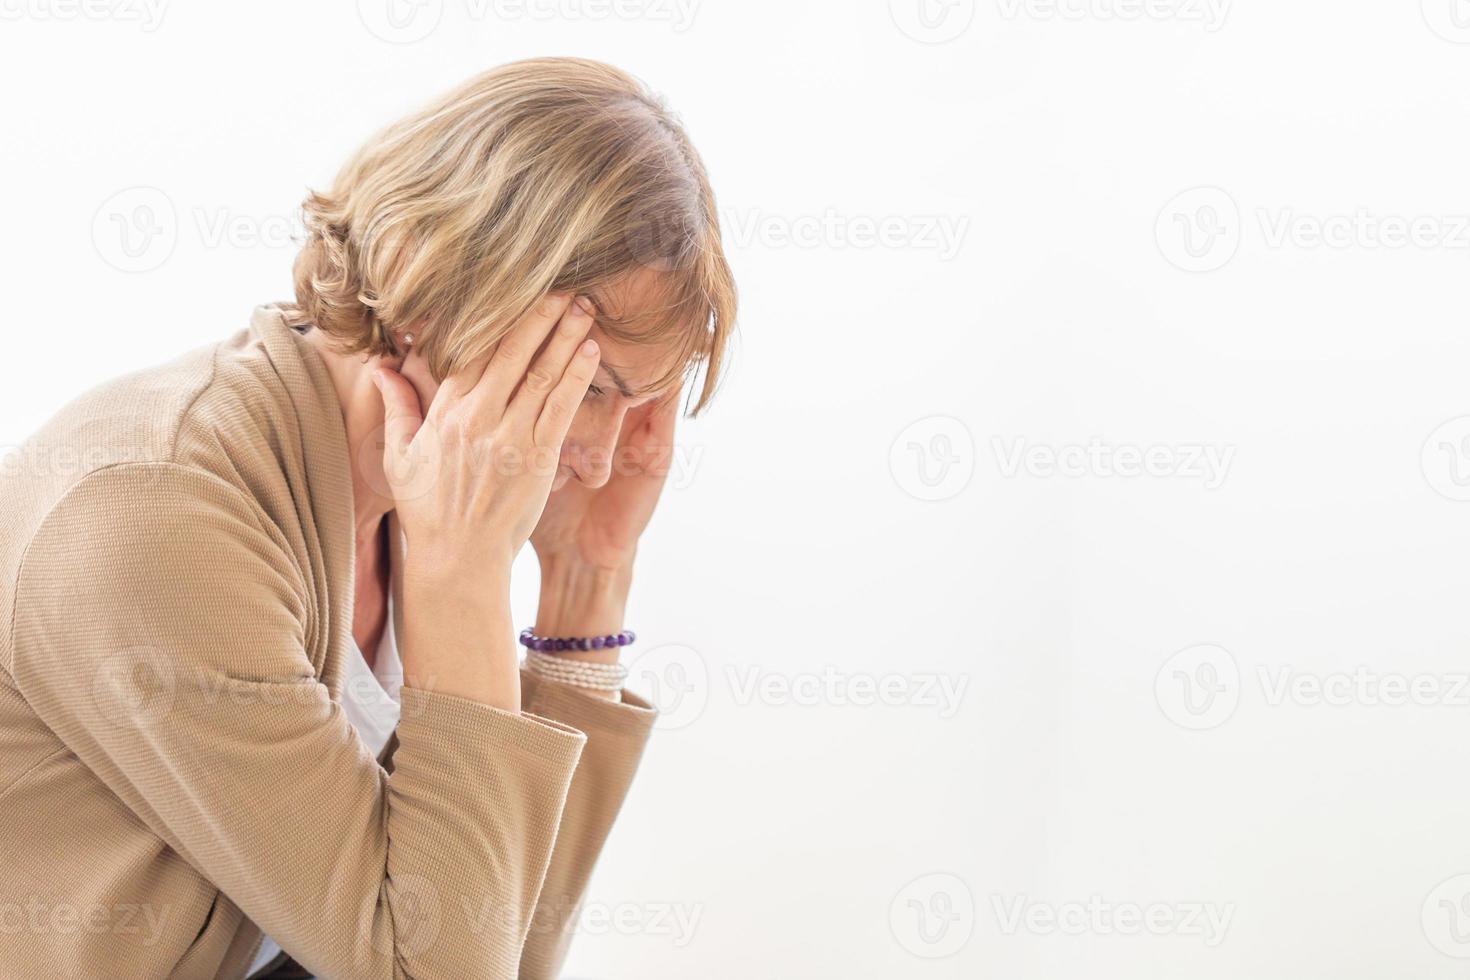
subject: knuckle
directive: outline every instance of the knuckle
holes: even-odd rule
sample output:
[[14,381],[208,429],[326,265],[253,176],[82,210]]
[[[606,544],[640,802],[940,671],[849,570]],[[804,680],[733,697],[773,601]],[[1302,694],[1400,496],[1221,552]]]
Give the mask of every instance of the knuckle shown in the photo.
[[504,361],[517,361],[521,359],[522,355],[522,348],[518,344],[507,339],[501,341],[496,352],[496,357]]
[[552,398],[547,403],[542,412],[542,421],[553,426],[559,425],[569,417],[569,407],[566,401],[560,398]]
[[544,367],[535,367],[526,374],[525,384],[528,389],[537,392],[544,392],[550,389],[554,383],[555,379],[551,372]]

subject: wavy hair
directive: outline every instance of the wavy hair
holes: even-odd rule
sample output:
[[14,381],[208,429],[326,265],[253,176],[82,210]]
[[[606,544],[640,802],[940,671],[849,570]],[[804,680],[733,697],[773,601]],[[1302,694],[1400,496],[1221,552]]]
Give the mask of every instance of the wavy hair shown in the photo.
[[[323,329],[344,351],[396,356],[395,334],[413,328],[415,345],[437,380],[490,352],[512,325],[549,291],[588,294],[599,307],[598,325],[615,340],[654,344],[667,351],[667,370],[646,391],[684,381],[703,364],[704,380],[690,414],[703,410],[717,387],[736,315],[736,287],[721,246],[718,214],[704,165],[674,115],[638,81],[615,67],[585,59],[547,58],[512,63],[490,70],[374,137],[351,158],[327,191],[310,193],[303,205],[307,238],[294,266],[296,300],[289,319]],[[617,283],[645,268],[657,271],[654,300],[638,311],[611,310]]]

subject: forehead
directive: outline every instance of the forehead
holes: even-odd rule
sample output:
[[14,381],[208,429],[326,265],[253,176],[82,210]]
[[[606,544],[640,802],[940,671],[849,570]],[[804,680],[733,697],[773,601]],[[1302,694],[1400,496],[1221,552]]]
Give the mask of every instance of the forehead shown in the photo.
[[671,353],[665,346],[619,340],[611,336],[595,323],[590,335],[601,347],[601,359],[598,376],[619,380],[640,400],[665,393],[680,384],[677,379],[671,382],[667,380],[671,365]]
[[682,379],[682,367],[687,358],[683,348],[684,337],[678,332],[659,328],[667,319],[671,300],[666,272],[644,267],[592,292],[592,297],[600,312],[591,334],[602,349],[602,365],[598,374],[614,374],[638,397],[661,394],[677,386]]
[[636,314],[640,311],[657,307],[666,303],[669,281],[667,274],[648,266],[643,266],[614,280],[596,291],[595,298],[603,310],[622,319]]

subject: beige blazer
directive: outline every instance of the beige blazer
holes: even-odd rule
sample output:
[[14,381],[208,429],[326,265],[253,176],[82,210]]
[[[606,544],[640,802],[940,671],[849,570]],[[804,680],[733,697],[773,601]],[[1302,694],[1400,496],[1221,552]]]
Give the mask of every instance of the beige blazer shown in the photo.
[[629,787],[655,712],[629,693],[621,705],[523,675],[525,710],[518,715],[430,691],[404,689],[392,765],[385,769],[362,745],[340,708],[344,658],[352,655],[353,535],[348,446],[335,393],[319,358],[273,307],[260,307],[245,332],[165,366],[119,379],[79,398],[4,462],[0,487],[0,978],[241,978],[265,930],[306,969],[328,978],[544,978],[558,973],[589,873]]

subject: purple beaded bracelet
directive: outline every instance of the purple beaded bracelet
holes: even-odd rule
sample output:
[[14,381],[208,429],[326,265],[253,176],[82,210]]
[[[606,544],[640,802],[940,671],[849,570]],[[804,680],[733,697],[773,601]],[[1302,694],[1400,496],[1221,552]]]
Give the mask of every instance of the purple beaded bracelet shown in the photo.
[[636,634],[631,630],[624,630],[614,635],[585,637],[559,638],[536,636],[530,628],[521,631],[519,642],[528,649],[546,653],[555,653],[573,651],[586,651],[625,646],[635,642]]

